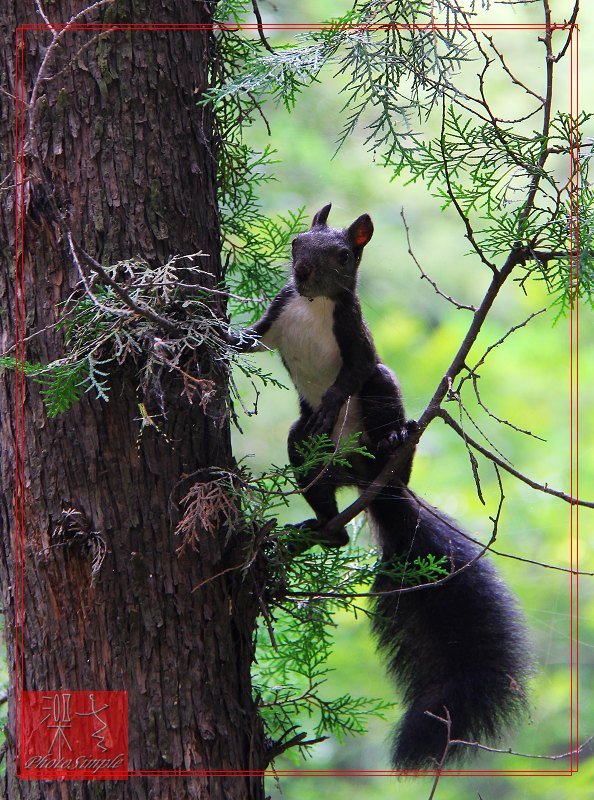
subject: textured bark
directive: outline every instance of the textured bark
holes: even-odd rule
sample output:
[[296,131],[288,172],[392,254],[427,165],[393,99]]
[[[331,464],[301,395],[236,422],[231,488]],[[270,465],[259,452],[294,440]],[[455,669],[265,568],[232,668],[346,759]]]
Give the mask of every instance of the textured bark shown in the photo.
[[[224,535],[202,535],[199,552],[178,553],[171,499],[179,499],[179,480],[213,465],[229,466],[230,450],[225,374],[212,368],[206,354],[198,354],[198,369],[216,382],[217,391],[204,410],[187,402],[178,379],[165,378],[167,418],[162,421],[162,435],[149,428],[139,438],[137,368],[128,364],[112,371],[109,404],[87,395],[57,419],[48,419],[36,384],[27,384],[24,408],[25,450],[24,688],[32,690],[128,690],[130,770],[259,770],[263,763],[263,736],[252,698],[249,672],[257,607],[252,582],[233,571],[192,593],[194,586],[218,571],[229,547]],[[209,30],[114,31],[101,37],[89,30],[67,33],[48,63],[35,114],[35,143],[42,155],[45,179],[77,240],[104,265],[136,254],[155,264],[176,253],[208,252],[204,268],[221,278],[211,114],[195,105],[205,82],[214,44]],[[39,168],[29,156],[26,161],[26,203],[24,265],[26,334],[46,328],[58,319],[57,304],[68,297],[79,278],[40,182]],[[132,777],[128,782],[20,782],[15,776],[15,711],[13,683],[10,700],[8,765],[3,798],[263,798],[261,777]],[[15,675],[15,573],[14,516],[15,400],[14,373],[0,377],[1,438],[0,575],[11,677]],[[189,0],[119,0],[109,9],[101,8],[82,21],[185,23],[209,23],[212,3]],[[5,352],[15,340],[15,193],[12,188],[1,197],[0,351]],[[85,547],[49,547],[64,503],[75,505],[107,542],[108,553],[96,581],[92,581]],[[15,94],[14,24],[41,22],[33,0],[8,0],[0,12],[3,33],[2,80],[8,92]],[[15,146],[14,103],[2,93],[0,125],[3,176],[11,170]],[[25,35],[25,87],[28,94],[51,37],[46,30]],[[63,334],[54,328],[26,343],[27,360],[47,362],[63,354]],[[43,3],[50,20],[65,22],[84,5],[73,0]]]

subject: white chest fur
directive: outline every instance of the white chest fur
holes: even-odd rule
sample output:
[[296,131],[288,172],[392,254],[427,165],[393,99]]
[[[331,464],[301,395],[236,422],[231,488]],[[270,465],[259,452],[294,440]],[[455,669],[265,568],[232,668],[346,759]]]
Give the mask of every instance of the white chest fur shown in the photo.
[[[342,366],[342,358],[333,330],[335,301],[324,297],[315,298],[311,301],[296,294],[283,308],[279,316],[262,338],[262,344],[266,347],[279,350],[300,395],[314,408],[318,406],[324,393],[335,381]],[[360,399],[353,395],[343,406],[331,435],[332,440],[345,439],[355,432],[363,431]]]
[[333,316],[335,301],[320,296],[311,301],[297,294],[287,303],[267,334],[263,338],[263,343],[274,348],[278,348],[300,395],[313,407],[319,405],[322,395],[334,382],[342,365],[340,351],[333,332]]

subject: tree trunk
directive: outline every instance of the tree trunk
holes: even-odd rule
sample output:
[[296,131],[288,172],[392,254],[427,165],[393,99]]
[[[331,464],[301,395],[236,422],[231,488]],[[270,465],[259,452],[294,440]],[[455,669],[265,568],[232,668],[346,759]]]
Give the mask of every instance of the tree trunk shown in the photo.
[[[15,459],[18,449],[14,373],[6,371],[0,380],[1,435],[0,578],[6,623],[11,681],[7,766],[3,798],[176,798],[263,798],[262,776],[183,775],[184,771],[261,770],[264,763],[264,738],[251,693],[250,670],[257,604],[253,581],[234,570],[191,590],[220,571],[241,532],[200,533],[199,548],[179,551],[180,540],[174,534],[178,502],[191,483],[208,478],[208,467],[231,465],[225,371],[198,352],[196,373],[215,381],[215,395],[192,405],[183,394],[183,383],[173,375],[162,376],[166,415],[140,435],[139,410],[138,363],[111,368],[109,403],[88,394],[58,418],[48,419],[37,384],[27,382],[24,400],[24,613],[21,687],[26,690],[127,690],[129,707],[129,768],[132,772],[181,770],[181,775],[133,775],[126,781],[19,781],[15,768],[15,674],[21,654],[13,635],[21,614],[15,603]],[[202,30],[88,30],[68,31],[50,55],[33,117],[33,147],[43,158],[43,168],[26,152],[23,271],[26,337],[57,322],[61,302],[81,283],[45,188],[49,188],[76,241],[104,265],[137,255],[156,265],[174,254],[207,253],[200,266],[221,279],[212,114],[195,103],[206,84],[214,43],[209,27]],[[210,23],[213,3],[188,0],[116,0],[79,19],[84,23]],[[2,241],[0,349],[4,353],[15,342],[15,191],[11,187],[2,196],[0,237]],[[15,24],[42,23],[33,0],[8,0],[0,12],[4,42],[2,58],[3,84],[15,95]],[[108,551],[97,576],[92,580],[87,547],[75,543],[57,547],[51,532],[64,521],[64,507],[76,508],[80,525],[101,533]],[[45,29],[24,33],[24,88],[28,98],[52,35]],[[26,342],[26,360],[45,363],[64,355],[63,332],[54,327]],[[11,169],[15,146],[14,102],[1,94],[0,149],[6,156],[1,178]],[[51,23],[66,22],[83,6],[74,0],[42,3]]]

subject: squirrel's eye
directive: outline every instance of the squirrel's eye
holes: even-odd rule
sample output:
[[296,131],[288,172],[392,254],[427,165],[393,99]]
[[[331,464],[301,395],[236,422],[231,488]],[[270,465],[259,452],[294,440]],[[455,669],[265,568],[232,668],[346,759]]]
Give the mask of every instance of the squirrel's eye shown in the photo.
[[339,251],[338,256],[338,261],[341,265],[345,265],[349,258],[349,254],[350,256],[349,250],[345,249],[343,249]]

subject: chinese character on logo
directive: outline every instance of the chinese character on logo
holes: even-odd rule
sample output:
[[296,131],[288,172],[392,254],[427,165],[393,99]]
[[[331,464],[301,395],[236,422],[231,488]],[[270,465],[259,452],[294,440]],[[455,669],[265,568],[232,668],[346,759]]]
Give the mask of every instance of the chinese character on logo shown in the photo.
[[126,692],[22,692],[22,723],[20,777],[35,779],[110,779],[127,778],[127,766],[128,716]]

